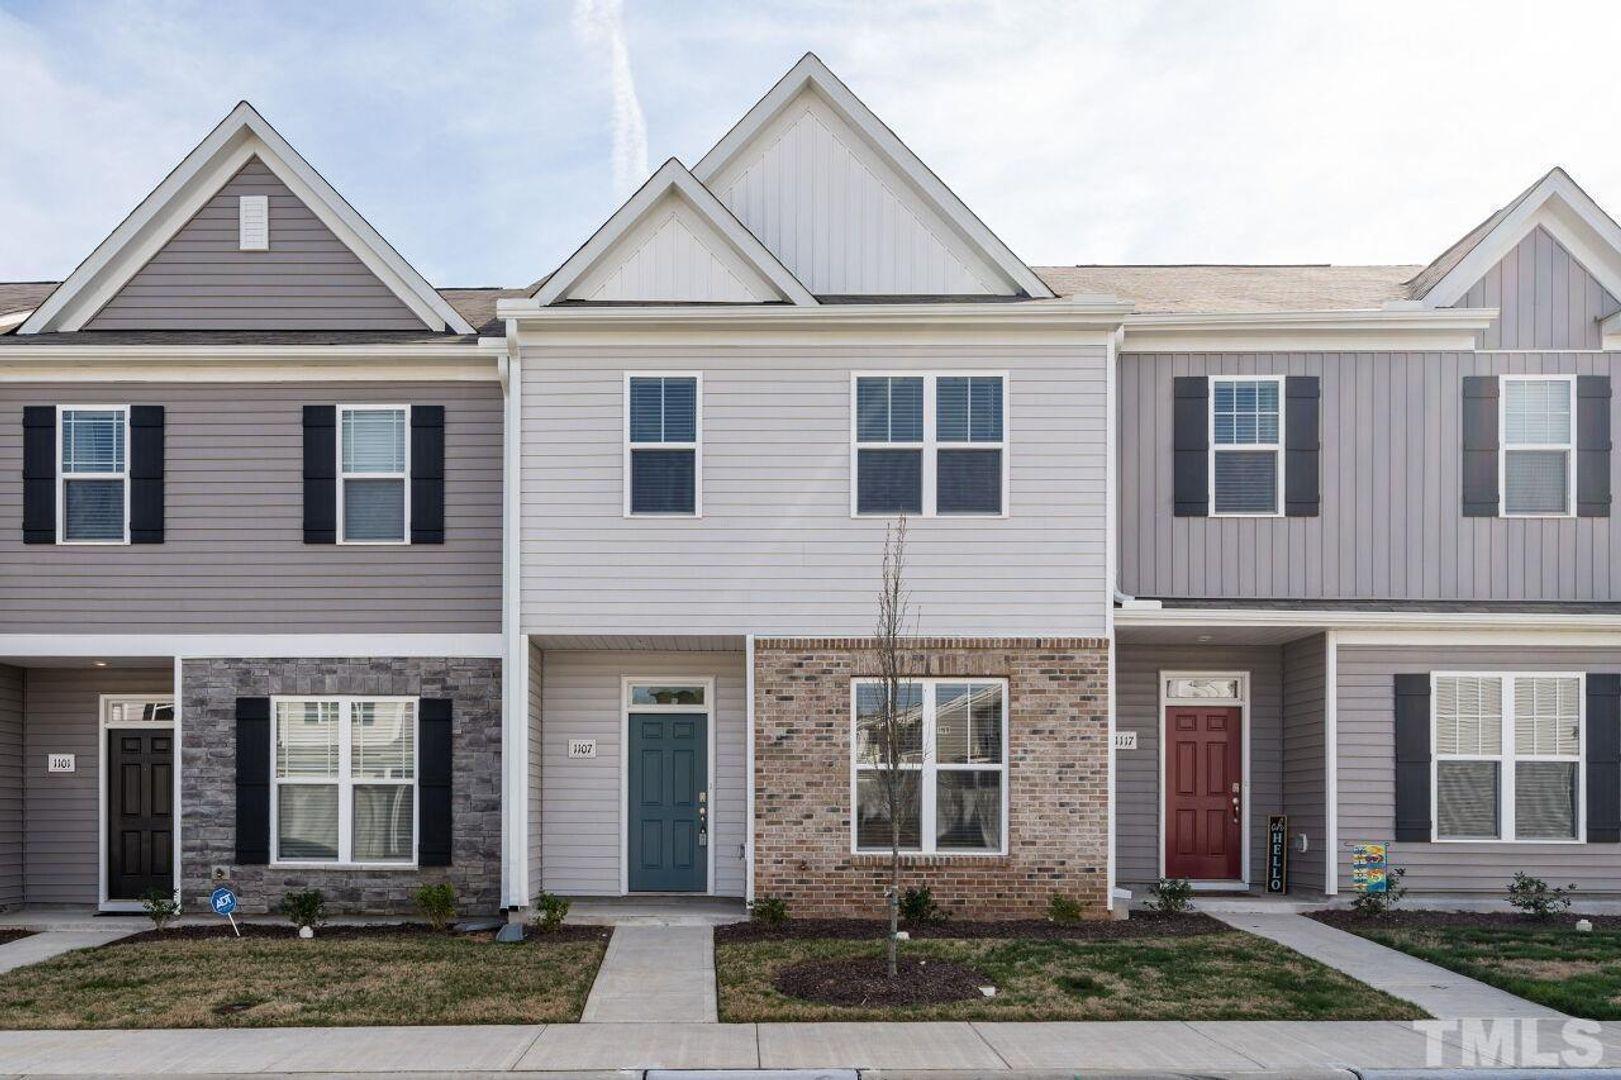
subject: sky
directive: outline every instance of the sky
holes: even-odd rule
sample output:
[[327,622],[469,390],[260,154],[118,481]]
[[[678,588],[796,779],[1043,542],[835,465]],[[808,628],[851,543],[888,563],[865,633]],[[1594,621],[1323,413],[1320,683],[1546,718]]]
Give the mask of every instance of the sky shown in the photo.
[[1027,263],[1424,263],[1556,163],[1621,217],[1621,146],[1612,121],[1621,96],[1613,55],[1621,4],[1444,2],[1143,2],[760,0],[275,0],[271,2],[0,0],[0,280],[51,280],[67,275],[240,99],[247,99],[427,278],[439,286],[526,285],[555,268],[668,156],[693,164],[807,50],[815,51]]

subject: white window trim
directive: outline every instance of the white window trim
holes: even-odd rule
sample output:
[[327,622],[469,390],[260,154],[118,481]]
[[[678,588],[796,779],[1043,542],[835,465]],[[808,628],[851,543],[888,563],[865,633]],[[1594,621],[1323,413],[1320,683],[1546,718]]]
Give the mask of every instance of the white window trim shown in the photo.
[[[335,449],[337,544],[345,546],[408,546],[411,542],[411,528],[412,412],[409,404],[337,404],[335,417],[336,427]],[[367,472],[346,473],[343,457],[343,422],[345,414],[365,411],[402,411],[404,427],[404,471],[387,473]],[[346,536],[344,485],[351,478],[359,480],[378,480],[399,479],[402,483],[402,535],[400,540],[350,540]]]
[[[962,677],[901,678],[901,684],[918,684],[922,686],[923,726],[923,761],[915,765],[901,763],[900,769],[920,771],[920,847],[915,850],[902,850],[902,857],[986,858],[1007,856],[1009,848],[1009,809],[1010,805],[1009,684],[1005,677]],[[1001,735],[1002,759],[999,764],[940,764],[935,759],[936,688],[942,684],[999,685],[1001,689]],[[934,781],[940,771],[997,772],[1001,775],[1000,842],[996,850],[937,849],[935,831],[936,794]],[[849,737],[850,851],[856,855],[885,854],[888,847],[860,849],[857,842],[858,775],[863,771],[880,771],[884,766],[860,766],[856,757],[859,688],[864,685],[882,684],[881,678],[865,677],[851,680]]]
[[[1523,671],[1431,671],[1429,723],[1430,745],[1430,813],[1432,825],[1432,842],[1465,845],[1495,844],[1560,845],[1581,845],[1586,843],[1586,678],[1584,672],[1564,671]],[[1439,754],[1436,747],[1437,703],[1436,683],[1441,678],[1486,678],[1500,680],[1502,725],[1500,752],[1496,755],[1472,754]],[[1528,754],[1520,755],[1515,752],[1514,684],[1520,678],[1570,678],[1576,681],[1578,689],[1578,754],[1574,759],[1567,755]],[[1439,831],[1437,778],[1439,764],[1443,761],[1487,761],[1498,763],[1498,812],[1499,836],[1495,838],[1456,838],[1442,836]],[[1519,838],[1516,834],[1515,807],[1515,763],[1545,761],[1575,763],[1575,835],[1571,838]]]
[[[98,911],[135,912],[145,910],[142,901],[112,900],[109,895],[108,864],[108,837],[109,731],[114,729],[170,730],[178,735],[174,695],[102,693],[98,697],[98,738],[96,754],[98,845]],[[116,703],[167,705],[172,708],[169,720],[128,720],[112,723],[110,706]],[[180,852],[179,774],[180,757],[178,737],[173,745],[173,771],[176,777],[171,851]],[[181,859],[175,858],[173,898],[179,899]]]
[[[1196,890],[1219,891],[1237,885],[1247,888],[1250,884],[1252,847],[1251,830],[1251,673],[1246,670],[1165,669],[1158,672],[1158,713],[1154,729],[1158,746],[1158,799],[1156,813],[1158,821],[1158,877],[1166,878],[1167,816],[1164,811],[1167,800],[1167,775],[1165,721],[1168,708],[1179,706],[1233,707],[1240,711],[1241,754],[1242,758],[1240,876],[1233,880],[1194,880],[1189,883]],[[1238,679],[1238,698],[1205,698],[1173,696],[1168,689],[1173,680],[1194,679]]]
[[[1208,464],[1209,518],[1278,518],[1284,516],[1286,420],[1285,376],[1258,374],[1223,374],[1209,376],[1209,395],[1207,409],[1207,443],[1210,449]],[[1215,437],[1216,385],[1223,382],[1271,382],[1277,387],[1278,413],[1278,430],[1276,443],[1255,443],[1218,445]],[[1218,453],[1268,451],[1275,453],[1275,506],[1273,510],[1256,512],[1217,511],[1216,460]]]
[[[717,814],[716,749],[716,677],[669,675],[665,676],[621,676],[621,697],[618,729],[619,745],[619,896],[645,895],[630,891],[628,880],[630,854],[629,811],[630,735],[629,726],[631,713],[703,713],[706,717],[706,759],[708,772],[706,786],[708,842],[706,856],[706,886],[703,892],[682,895],[716,895]],[[699,705],[639,705],[631,703],[634,689],[641,686],[676,687],[697,687],[703,689],[704,703]]]
[[[279,867],[396,870],[416,870],[419,865],[420,823],[420,699],[411,696],[333,695],[286,695],[272,697],[270,707],[270,865]],[[410,703],[413,737],[411,781],[366,779],[356,780],[352,773],[352,738],[351,709],[355,703]],[[279,704],[336,702],[340,705],[338,721],[339,765],[337,778],[283,778],[278,775],[277,744]],[[412,794],[412,849],[410,862],[359,862],[343,857],[352,853],[353,833],[353,787],[380,784],[409,786]],[[282,785],[337,786],[339,792],[338,815],[338,858],[334,860],[282,859],[279,855],[279,792]]]
[[[58,404],[56,408],[55,472],[56,480],[55,500],[56,540],[57,545],[90,546],[117,546],[130,544],[130,459],[132,451],[130,439],[129,404]],[[89,412],[94,411],[116,411],[122,415],[124,456],[122,471],[98,473],[78,472],[68,475],[64,465],[66,442],[64,414],[68,412]],[[121,539],[69,539],[66,533],[65,490],[68,480],[123,480],[123,534]]]
[[[950,370],[927,372],[912,370],[862,370],[851,372],[849,388],[850,447],[849,456],[849,497],[851,518],[881,519],[901,516],[890,512],[864,513],[859,511],[859,450],[917,449],[922,451],[922,512],[915,517],[931,518],[993,520],[1009,518],[1011,441],[1009,418],[1011,377],[1007,370]],[[999,378],[1002,382],[1002,438],[998,441],[940,441],[937,436],[936,415],[936,382],[941,378]],[[858,430],[858,381],[864,378],[919,378],[923,380],[923,439],[915,441],[860,441]],[[1001,451],[1001,511],[997,513],[937,513],[937,453],[942,449],[997,450]]]
[[[1498,429],[1501,434],[1498,467],[1499,516],[1506,518],[1571,518],[1575,517],[1577,442],[1577,422],[1576,376],[1568,374],[1499,375],[1499,406]],[[1510,444],[1507,429],[1507,407],[1508,385],[1514,382],[1526,383],[1543,382],[1565,382],[1568,388],[1570,429],[1568,442],[1563,444]],[[1506,464],[1510,450],[1517,451],[1563,451],[1566,455],[1565,509],[1560,512],[1512,512],[1507,509]]]
[[[703,515],[703,473],[704,397],[703,374],[698,371],[636,371],[625,371],[622,390],[622,490],[623,494],[622,517],[627,518],[662,520],[677,519],[701,519]],[[633,378],[689,378],[695,380],[695,439],[689,442],[643,442],[633,445],[631,441],[631,383]],[[692,450],[694,457],[694,501],[692,512],[632,512],[632,452],[634,448],[654,450]]]

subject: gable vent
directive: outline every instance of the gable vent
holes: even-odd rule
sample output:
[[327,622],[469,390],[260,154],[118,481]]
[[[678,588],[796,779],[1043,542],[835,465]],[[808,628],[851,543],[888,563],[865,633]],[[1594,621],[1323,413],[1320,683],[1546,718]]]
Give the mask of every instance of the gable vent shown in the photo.
[[239,251],[266,251],[269,246],[268,196],[263,195],[247,195],[239,197]]

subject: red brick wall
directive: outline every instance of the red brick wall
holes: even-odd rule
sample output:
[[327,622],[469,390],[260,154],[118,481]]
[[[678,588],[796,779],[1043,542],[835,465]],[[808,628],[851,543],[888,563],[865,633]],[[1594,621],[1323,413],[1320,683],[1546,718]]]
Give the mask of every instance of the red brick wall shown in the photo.
[[[1101,639],[944,639],[909,642],[918,677],[1002,677],[1009,685],[1009,843],[1007,856],[905,856],[902,886],[927,885],[940,905],[957,917],[998,918],[1041,916],[1055,891],[1080,900],[1101,918],[1106,912],[1108,823],[1107,642]],[[882,914],[889,856],[851,854],[851,679],[876,673],[871,640],[776,639],[756,642],[755,680],[756,768],[755,895],[784,897],[795,917]]]

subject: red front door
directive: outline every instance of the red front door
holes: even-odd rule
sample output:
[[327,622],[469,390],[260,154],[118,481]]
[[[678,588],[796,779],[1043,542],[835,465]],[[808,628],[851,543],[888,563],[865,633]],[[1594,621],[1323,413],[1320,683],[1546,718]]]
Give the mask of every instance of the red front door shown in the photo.
[[1241,786],[1242,782],[1241,713],[1239,708],[1178,707],[1166,708],[1165,876],[1195,880],[1239,880],[1242,876]]

